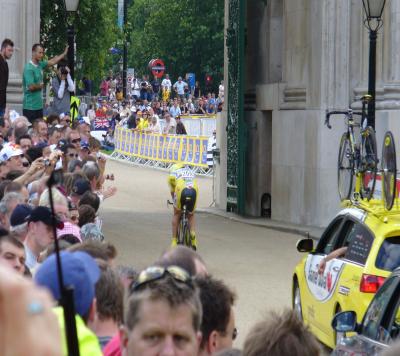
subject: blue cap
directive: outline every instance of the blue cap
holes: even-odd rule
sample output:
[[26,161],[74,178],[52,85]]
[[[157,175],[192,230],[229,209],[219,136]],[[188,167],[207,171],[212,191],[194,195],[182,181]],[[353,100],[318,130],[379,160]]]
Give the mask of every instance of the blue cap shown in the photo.
[[89,143],[85,141],[81,141],[80,145],[81,149],[88,149],[89,151]]
[[[51,210],[47,207],[43,206],[36,206],[26,218],[26,221],[31,222],[39,222],[39,221],[49,226],[52,226],[53,224],[52,214]],[[63,229],[64,224],[63,223],[56,215],[55,219],[56,227],[60,229]]]
[[[76,313],[83,317],[87,316],[94,298],[95,298],[95,286],[100,276],[100,271],[98,265],[92,257],[86,253],[81,251],[73,252],[61,251],[60,255],[63,274],[63,278],[65,286],[72,286],[74,289],[74,301]],[[50,290],[55,300],[61,301],[61,294],[57,271],[56,255],[54,254],[49,257],[41,264],[36,273],[34,279],[37,284]]]
[[79,195],[79,196],[83,195],[86,191],[90,191],[91,189],[91,187],[89,181],[86,179],[77,179],[74,184],[72,188],[72,192],[71,194]]
[[26,222],[26,220],[30,215],[32,213],[32,209],[29,205],[25,204],[18,204],[13,211],[10,218],[10,225],[14,227],[22,224]]

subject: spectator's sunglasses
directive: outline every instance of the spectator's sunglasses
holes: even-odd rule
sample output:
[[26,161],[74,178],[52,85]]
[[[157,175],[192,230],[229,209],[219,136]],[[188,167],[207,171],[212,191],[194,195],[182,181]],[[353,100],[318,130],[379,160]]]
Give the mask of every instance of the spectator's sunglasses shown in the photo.
[[[231,336],[233,341],[237,338],[238,334],[238,329],[235,327],[233,330],[233,331]],[[220,333],[224,335],[222,336],[226,336],[226,332],[224,333]]]
[[81,138],[76,139],[72,140],[71,139],[71,143],[80,143],[81,142]]
[[194,288],[193,282],[191,277],[187,271],[177,266],[170,266],[165,268],[158,266],[151,266],[142,271],[139,275],[135,283],[131,287],[131,292],[136,291],[142,287],[147,284],[163,278],[169,275],[175,280],[179,282],[183,283],[193,288]]

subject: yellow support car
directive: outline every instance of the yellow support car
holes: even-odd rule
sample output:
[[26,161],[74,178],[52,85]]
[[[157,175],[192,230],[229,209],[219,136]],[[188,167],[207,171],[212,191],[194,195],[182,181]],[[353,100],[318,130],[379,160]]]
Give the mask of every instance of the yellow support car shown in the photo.
[[385,210],[381,202],[377,200],[372,200],[368,203],[362,202],[355,204],[345,201],[345,207],[332,221],[322,235],[314,249],[312,238],[298,241],[297,248],[300,252],[309,252],[294,269],[293,280],[293,308],[321,342],[332,348],[336,345],[337,336],[330,323],[338,311],[351,310],[357,312],[357,322],[361,322],[365,312],[375,293],[394,269],[400,265],[400,204],[389,211]]

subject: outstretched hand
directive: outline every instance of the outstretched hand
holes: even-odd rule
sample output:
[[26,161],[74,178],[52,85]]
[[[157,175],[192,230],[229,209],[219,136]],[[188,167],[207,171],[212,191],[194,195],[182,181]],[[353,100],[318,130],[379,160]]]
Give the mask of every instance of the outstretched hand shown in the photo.
[[20,356],[25,355],[62,356],[62,351],[61,334],[56,315],[52,312],[53,301],[48,292],[34,285],[32,281],[16,274],[12,270],[0,265],[0,323],[1,327],[0,340],[0,355],[13,355]]
[[65,48],[64,52],[63,53],[64,58],[66,56],[68,52],[69,47],[68,44]]

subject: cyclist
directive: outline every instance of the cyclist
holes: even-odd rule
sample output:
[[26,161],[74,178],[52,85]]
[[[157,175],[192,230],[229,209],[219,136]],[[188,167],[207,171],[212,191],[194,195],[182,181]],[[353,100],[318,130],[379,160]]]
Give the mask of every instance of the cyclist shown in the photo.
[[171,166],[168,178],[168,183],[174,204],[174,214],[172,220],[172,246],[176,246],[177,244],[178,225],[181,217],[183,204],[186,204],[188,214],[188,218],[191,240],[192,245],[194,249],[197,249],[197,242],[195,234],[195,221],[194,214],[198,192],[197,182],[195,178],[195,175],[190,167],[183,163],[178,163]]

